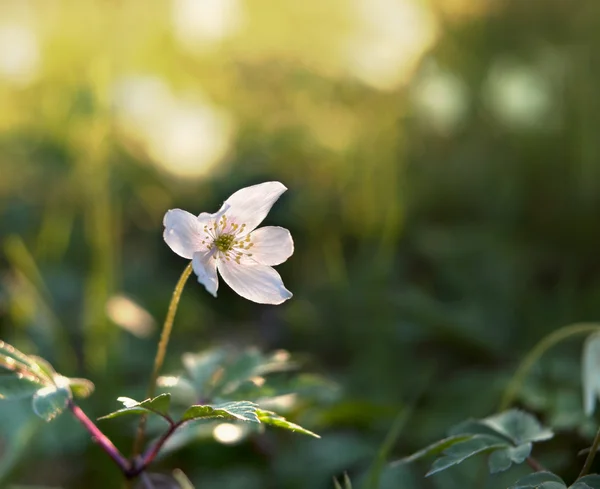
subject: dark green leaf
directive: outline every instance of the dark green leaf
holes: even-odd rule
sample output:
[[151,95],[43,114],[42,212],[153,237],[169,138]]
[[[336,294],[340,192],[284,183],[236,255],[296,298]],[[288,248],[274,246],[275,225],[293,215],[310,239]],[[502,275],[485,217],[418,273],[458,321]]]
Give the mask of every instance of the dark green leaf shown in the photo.
[[443,455],[435,461],[426,476],[432,475],[443,470],[460,463],[469,458],[480,453],[485,453],[499,449],[508,447],[509,446],[505,441],[498,437],[483,435],[474,435],[468,439],[454,444],[444,450]]
[[14,373],[0,374],[0,399],[18,399],[32,396],[41,388],[45,385],[41,382],[39,378],[28,374]]
[[225,418],[223,419],[239,420],[259,423],[256,404],[246,401],[235,401],[212,406],[210,405],[197,405],[189,407],[184,413],[182,417],[182,421],[186,421],[198,419]]
[[542,426],[535,417],[530,414],[520,410],[513,409],[484,419],[482,422],[499,433],[507,437],[516,445],[520,445],[524,443],[548,440],[554,436],[553,432],[549,429]]
[[449,437],[438,441],[411,455],[398,460],[394,463],[399,464],[410,463],[424,457],[432,455],[436,455],[442,452],[451,446],[464,441],[471,439],[474,435],[466,434],[462,434]]
[[488,463],[490,471],[492,474],[506,470],[514,463],[519,464],[524,462],[526,458],[530,455],[532,447],[531,443],[527,443],[516,447],[509,447],[504,449],[500,449],[492,453],[489,458]]
[[577,480],[569,489],[600,489],[600,475],[594,474],[585,476]]
[[165,418],[168,419],[168,411],[170,404],[170,394],[166,393],[153,398],[145,400],[141,402],[136,401],[130,398],[124,397],[119,397],[117,400],[123,403],[124,408],[108,414],[98,419],[110,419],[125,415],[134,414],[142,415],[145,414],[156,414]]
[[34,395],[32,401],[33,410],[37,415],[46,421],[50,421],[62,412],[66,408],[67,403],[71,396],[71,393],[69,389],[65,387],[53,386],[47,386],[38,390]]
[[273,412],[257,409],[256,413],[260,422],[266,424],[271,425],[288,430],[315,437],[320,439],[320,436],[298,425],[288,421],[283,417]]
[[515,484],[508,489],[566,489],[566,485],[560,477],[550,472],[535,472],[537,473],[530,474],[521,479]]

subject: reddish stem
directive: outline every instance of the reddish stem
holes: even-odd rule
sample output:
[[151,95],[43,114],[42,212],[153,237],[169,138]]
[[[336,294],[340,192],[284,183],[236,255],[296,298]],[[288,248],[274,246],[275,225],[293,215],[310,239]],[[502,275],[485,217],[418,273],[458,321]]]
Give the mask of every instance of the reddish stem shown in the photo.
[[92,440],[96,442],[116,463],[124,474],[129,474],[131,467],[129,462],[120,452],[112,442],[89,418],[71,399],[68,403],[69,408],[73,414],[92,436]]
[[139,465],[132,467],[128,472],[127,477],[135,477],[145,470],[154,460],[163,446],[177,428],[181,426],[182,422],[171,422],[168,430],[158,439],[156,443],[149,448],[142,456]]

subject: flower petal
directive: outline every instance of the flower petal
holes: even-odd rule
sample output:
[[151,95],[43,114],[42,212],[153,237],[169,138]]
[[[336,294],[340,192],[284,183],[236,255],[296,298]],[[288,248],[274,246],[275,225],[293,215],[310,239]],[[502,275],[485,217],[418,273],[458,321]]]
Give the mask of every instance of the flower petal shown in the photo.
[[267,182],[260,184],[244,188],[239,190],[232,195],[224,202],[230,206],[226,213],[229,220],[239,225],[246,224],[245,231],[247,233],[255,229],[264,219],[270,210],[272,206],[287,188],[279,182]]
[[227,284],[237,293],[241,296],[251,301],[264,304],[279,304],[292,297],[292,293],[286,289],[279,274],[272,267],[254,263],[243,263],[239,264],[234,260],[228,261],[220,259],[218,264],[218,268],[221,275]]
[[205,286],[206,290],[216,298],[218,286],[217,262],[212,251],[208,251],[206,252],[197,252],[193,254],[192,266],[194,271],[197,276],[198,282]]
[[290,232],[285,228],[274,226],[266,226],[255,230],[251,234],[252,249],[251,247],[252,258],[260,264],[273,266],[283,263],[291,256],[294,251],[294,244]]
[[170,209],[165,215],[163,221],[165,228],[163,237],[168,246],[178,255],[188,259],[192,259],[194,252],[202,248],[201,242],[202,238],[201,228],[198,219],[192,214],[186,211],[179,209]]

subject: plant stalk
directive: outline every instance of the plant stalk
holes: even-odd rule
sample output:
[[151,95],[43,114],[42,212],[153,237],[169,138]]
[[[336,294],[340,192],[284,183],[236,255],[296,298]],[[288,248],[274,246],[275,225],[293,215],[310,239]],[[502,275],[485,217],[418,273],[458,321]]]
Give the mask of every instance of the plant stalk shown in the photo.
[[[154,362],[153,370],[151,375],[147,393],[147,398],[152,398],[155,392],[156,382],[163,365],[175,317],[183,289],[192,271],[192,263],[190,262],[182,273],[175,287],[162,330]],[[141,452],[144,441],[146,420],[146,416],[141,416],[133,449],[133,459]]]
[[593,443],[589,452],[587,456],[583,467],[580,473],[578,479],[588,474],[591,468],[596,454],[600,445],[600,427],[595,436]]
[[112,442],[89,418],[72,400],[69,400],[68,407],[73,414],[92,436],[92,440],[96,442],[116,463],[124,474],[127,474],[130,470],[130,463],[120,452]]
[[517,396],[527,375],[531,369],[543,354],[549,349],[564,340],[576,335],[587,334],[600,331],[600,324],[596,323],[576,323],[561,328],[551,333],[538,342],[522,361],[509,383],[502,397],[499,407],[499,411],[503,411],[509,408]]

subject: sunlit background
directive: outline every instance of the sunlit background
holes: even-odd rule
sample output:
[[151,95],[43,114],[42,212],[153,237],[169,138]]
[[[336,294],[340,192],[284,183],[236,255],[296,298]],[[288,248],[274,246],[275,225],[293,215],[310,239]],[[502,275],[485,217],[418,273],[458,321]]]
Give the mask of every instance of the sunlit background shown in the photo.
[[[345,471],[358,482],[377,453],[396,414],[410,404],[415,410],[392,452],[395,459],[441,437],[453,422],[494,413],[504,384],[524,352],[546,333],[569,322],[600,319],[600,3],[593,0],[57,0],[0,0],[0,337],[26,351],[47,357],[65,375],[90,377],[97,392],[81,406],[94,418],[116,409],[118,395],[143,398],[159,332],[174,284],[185,265],[162,241],[162,218],[167,208],[214,212],[235,189],[275,179],[289,187],[266,221],[291,229],[296,245],[295,255],[278,269],[295,298],[278,307],[256,306],[222,287],[216,300],[191,280],[182,300],[165,372],[178,370],[180,354],[222,343],[237,348],[285,349],[300,355],[304,371],[327,378],[332,384],[299,402],[288,399],[287,416],[324,436],[320,441],[280,432],[247,438],[245,426],[222,422],[199,434],[197,441],[164,457],[156,471],[180,467],[200,489],[326,489]],[[43,427],[23,404],[1,403],[0,408],[0,487],[95,488],[120,487],[120,474],[68,414]],[[559,430],[561,442],[548,444],[539,459],[575,475],[581,462],[572,458],[595,425],[582,416],[577,343],[561,348],[537,370],[520,402]],[[475,487],[479,464],[453,469],[451,478],[423,480],[427,465],[386,470],[381,489],[446,489]],[[136,423],[126,419],[100,425],[127,454]],[[496,476],[487,487],[504,488],[518,477],[517,469],[507,477]]]

